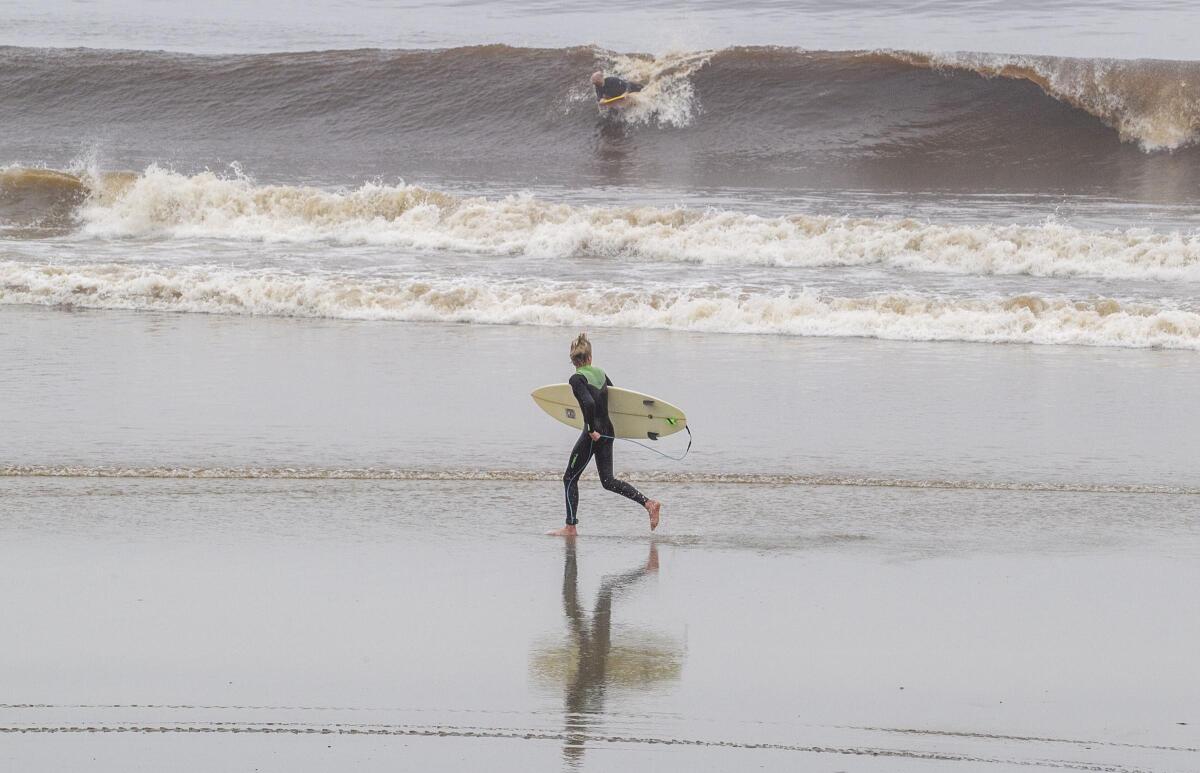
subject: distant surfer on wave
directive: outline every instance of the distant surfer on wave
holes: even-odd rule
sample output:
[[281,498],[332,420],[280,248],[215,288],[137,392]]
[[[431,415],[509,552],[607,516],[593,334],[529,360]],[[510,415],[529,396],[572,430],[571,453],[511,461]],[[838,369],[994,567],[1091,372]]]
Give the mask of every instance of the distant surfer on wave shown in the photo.
[[566,502],[566,527],[548,533],[555,536],[575,536],[577,532],[578,479],[594,455],[602,486],[606,489],[620,494],[642,505],[648,511],[651,530],[656,529],[660,518],[661,502],[647,498],[629,483],[615,478],[613,472],[613,442],[614,430],[608,415],[607,400],[607,388],[613,384],[603,370],[592,364],[592,346],[586,335],[582,333],[571,344],[570,359],[577,369],[568,381],[583,413],[584,430],[573,449],[563,478]]
[[591,77],[591,81],[596,91],[598,102],[602,103],[606,100],[612,100],[630,93],[639,92],[644,88],[641,84],[628,81],[616,76],[605,77],[602,71],[595,71]]

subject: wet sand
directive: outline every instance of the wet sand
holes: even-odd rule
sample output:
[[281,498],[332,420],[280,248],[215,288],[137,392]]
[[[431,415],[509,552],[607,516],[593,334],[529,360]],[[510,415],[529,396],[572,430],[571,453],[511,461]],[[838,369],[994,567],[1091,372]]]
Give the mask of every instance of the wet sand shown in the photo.
[[[100,770],[203,769],[318,770],[351,765],[365,769],[635,769],[1001,770],[1035,768],[1187,771],[1197,760],[1195,643],[1200,640],[1195,594],[1200,543],[1193,497],[1171,496],[660,484],[656,490],[671,506],[661,537],[648,536],[637,512],[593,487],[583,493],[593,510],[588,535],[572,542],[537,535],[557,497],[540,482],[113,480],[3,478],[3,614],[15,633],[4,645],[3,745],[13,769],[38,769],[48,761]],[[763,514],[756,531],[745,511]]]
[[[637,373],[648,352],[661,352],[675,373],[704,362],[703,375],[676,385],[652,371],[644,378],[695,410],[699,445],[683,472],[777,473],[768,483],[686,481],[666,461],[622,447],[617,467],[667,503],[662,529],[651,537],[641,510],[586,480],[581,493],[582,537],[573,544],[540,535],[562,518],[554,466],[570,432],[540,417],[522,389],[557,377],[559,329],[383,325],[2,308],[6,363],[0,486],[0,610],[11,633],[0,647],[0,755],[12,769],[468,770],[833,770],[878,771],[1062,769],[1188,771],[1200,760],[1197,586],[1200,576],[1200,499],[1191,490],[1186,382],[1195,357],[1171,353],[1004,347],[921,346],[611,332],[613,373]],[[732,410],[752,368],[767,395],[795,394],[818,409],[765,416]],[[971,485],[799,485],[786,475],[847,472]],[[489,431],[463,437],[394,397],[420,395]],[[343,468],[443,471],[441,480],[335,479]],[[1074,481],[1077,491],[990,489],[976,485],[994,481]],[[529,473],[482,481],[455,472],[499,469]],[[1115,493],[1122,482],[1161,485],[1161,493]],[[251,464],[269,477],[236,477]],[[961,428],[998,429],[982,439]],[[313,475],[288,479],[286,464]],[[166,477],[136,477],[136,465]],[[1022,384],[1036,399],[1012,398]],[[191,477],[221,467],[225,477]]]
[[[0,386],[8,398],[0,403],[0,464],[97,467],[261,467],[506,470],[560,472],[576,434],[544,416],[528,397],[534,387],[566,380],[571,328],[369,322],[0,306]],[[624,445],[615,456],[618,471],[823,475],[831,477],[1194,487],[1200,484],[1193,461],[1200,456],[1200,415],[1194,409],[1194,386],[1200,379],[1200,359],[1193,352],[1076,347],[906,342],[592,329],[598,360],[618,384],[661,396],[686,408],[697,441],[685,465]],[[678,454],[685,444],[669,437],[659,449]]]

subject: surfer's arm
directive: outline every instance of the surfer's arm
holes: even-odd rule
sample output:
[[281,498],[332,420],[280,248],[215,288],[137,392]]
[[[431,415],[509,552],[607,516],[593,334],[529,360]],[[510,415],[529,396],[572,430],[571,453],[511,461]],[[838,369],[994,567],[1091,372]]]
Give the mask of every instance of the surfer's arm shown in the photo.
[[595,431],[595,402],[588,389],[586,378],[578,373],[569,378],[569,384],[576,399],[579,404],[584,416],[584,430],[589,433]]

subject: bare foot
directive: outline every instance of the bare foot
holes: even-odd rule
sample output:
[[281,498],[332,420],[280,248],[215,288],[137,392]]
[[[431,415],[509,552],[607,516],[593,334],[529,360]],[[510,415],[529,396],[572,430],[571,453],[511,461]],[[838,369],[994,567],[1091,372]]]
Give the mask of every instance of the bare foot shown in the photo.
[[659,567],[659,559],[656,545],[651,544],[650,551],[645,570],[648,573],[653,573],[658,571]]
[[574,525],[567,525],[560,529],[548,531],[546,535],[550,536],[569,537],[573,537],[577,536],[577,527]]
[[649,514],[650,523],[650,527],[652,531],[656,529],[659,524],[660,519],[661,503],[656,500],[647,500],[645,507]]

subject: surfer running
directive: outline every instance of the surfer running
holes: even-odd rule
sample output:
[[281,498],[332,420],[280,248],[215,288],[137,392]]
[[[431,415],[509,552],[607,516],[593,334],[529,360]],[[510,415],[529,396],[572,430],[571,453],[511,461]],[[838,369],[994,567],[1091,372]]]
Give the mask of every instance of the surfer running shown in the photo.
[[585,333],[581,333],[571,344],[570,357],[577,370],[568,381],[583,413],[584,430],[573,449],[563,478],[566,501],[566,527],[548,533],[555,536],[577,536],[578,479],[593,455],[603,488],[620,494],[644,506],[648,513],[652,532],[659,525],[661,503],[652,499],[648,499],[629,483],[615,478],[613,472],[613,445],[614,429],[608,415],[608,388],[612,383],[603,370],[592,365],[592,346]]
[[644,87],[640,84],[628,81],[616,76],[605,77],[602,71],[595,71],[591,77],[591,81],[595,88],[598,102],[623,96],[632,92],[640,92]]

